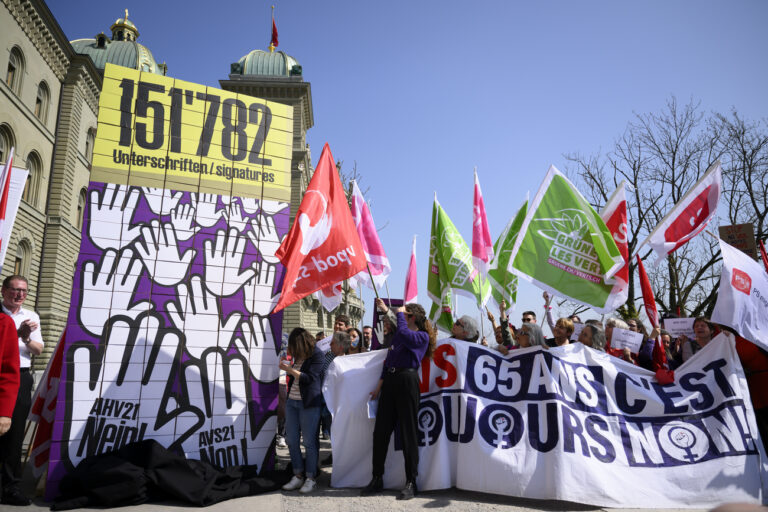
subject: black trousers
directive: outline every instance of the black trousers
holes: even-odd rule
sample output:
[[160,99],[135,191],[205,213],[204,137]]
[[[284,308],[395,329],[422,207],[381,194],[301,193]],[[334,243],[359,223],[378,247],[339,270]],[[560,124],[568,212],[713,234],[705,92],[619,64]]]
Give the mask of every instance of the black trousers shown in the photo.
[[20,376],[20,386],[11,420],[12,422],[10,430],[4,435],[0,437],[0,484],[4,490],[19,484],[22,474],[21,458],[25,427],[31,404],[31,398],[33,379],[28,369],[22,369]]
[[396,425],[399,425],[405,465],[406,480],[415,482],[419,465],[417,417],[420,399],[419,378],[417,371],[403,371],[398,373],[386,373],[383,382],[379,398],[373,437],[373,476],[383,476],[386,457],[391,435]]

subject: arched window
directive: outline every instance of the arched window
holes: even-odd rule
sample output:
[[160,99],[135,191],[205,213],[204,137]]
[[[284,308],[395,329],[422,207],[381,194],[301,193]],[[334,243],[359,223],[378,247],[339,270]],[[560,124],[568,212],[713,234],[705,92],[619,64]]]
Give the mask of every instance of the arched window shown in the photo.
[[47,84],[43,81],[41,81],[38,87],[34,113],[36,117],[45,123],[47,118],[48,108],[50,100],[50,93]]
[[29,243],[26,239],[19,242],[17,248],[14,263],[14,275],[24,275],[28,274],[30,257],[31,257],[31,248]]
[[18,95],[21,89],[22,81],[24,70],[24,64],[25,64],[22,52],[16,45],[11,51],[9,55],[9,59],[6,77],[6,84]]
[[11,149],[15,144],[14,140],[13,133],[10,128],[6,125],[0,125],[0,163],[5,163],[9,155]]
[[93,151],[95,139],[95,130],[92,128],[90,128],[87,133],[86,138],[85,152],[85,156],[89,163],[91,163],[93,158]]
[[77,212],[76,228],[81,231],[83,224],[84,210],[87,198],[87,191],[84,187],[80,192],[78,199]]
[[37,185],[42,172],[42,166],[40,158],[36,152],[31,152],[27,158],[27,165],[28,175],[22,195],[22,199],[31,204],[35,204],[37,195]]

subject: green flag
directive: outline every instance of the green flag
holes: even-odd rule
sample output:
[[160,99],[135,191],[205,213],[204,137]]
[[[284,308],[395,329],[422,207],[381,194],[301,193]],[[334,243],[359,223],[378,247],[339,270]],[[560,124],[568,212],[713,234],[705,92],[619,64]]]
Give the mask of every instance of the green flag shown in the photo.
[[449,288],[447,292],[444,296],[441,304],[433,303],[431,308],[429,316],[433,321],[435,326],[445,331],[450,333],[454,322],[452,303],[452,295]]
[[[452,292],[474,298],[480,308],[486,303],[491,293],[489,284],[474,267],[471,251],[450,219],[435,198],[433,207],[432,224],[430,243],[430,269],[428,277],[428,294],[434,303],[442,306],[445,302],[446,295]],[[442,314],[444,308],[440,307],[436,310],[433,306],[432,312]],[[433,322],[437,323],[438,317],[432,316]]]
[[488,279],[492,289],[492,298],[499,307],[503,299],[509,307],[513,306],[516,301],[518,279],[516,275],[507,270],[511,254],[519,232],[527,213],[528,199],[509,222],[497,240],[494,245],[494,257],[491,261],[488,275]]
[[612,277],[624,263],[619,250],[603,220],[569,181],[552,165],[529,208],[511,254],[507,269],[529,280],[539,287],[551,293],[567,297],[575,301],[591,307],[601,314],[613,311],[608,305],[612,287],[603,281]]

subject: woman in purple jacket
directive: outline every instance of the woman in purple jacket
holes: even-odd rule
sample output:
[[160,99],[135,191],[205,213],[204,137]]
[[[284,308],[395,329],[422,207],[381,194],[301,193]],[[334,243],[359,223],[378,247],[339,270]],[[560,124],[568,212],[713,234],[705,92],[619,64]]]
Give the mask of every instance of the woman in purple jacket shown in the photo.
[[[371,394],[371,399],[379,399],[373,436],[373,478],[363,490],[362,495],[372,495],[382,490],[385,460],[391,436],[396,424],[400,425],[406,476],[406,484],[397,499],[412,499],[417,492],[416,479],[418,472],[418,440],[417,417],[420,402],[419,371],[422,359],[426,357],[431,358],[435,348],[436,336],[422,306],[413,302],[397,309],[397,326],[383,366],[381,377],[376,388]],[[376,299],[376,307],[383,313],[387,313],[388,308],[381,299]]]

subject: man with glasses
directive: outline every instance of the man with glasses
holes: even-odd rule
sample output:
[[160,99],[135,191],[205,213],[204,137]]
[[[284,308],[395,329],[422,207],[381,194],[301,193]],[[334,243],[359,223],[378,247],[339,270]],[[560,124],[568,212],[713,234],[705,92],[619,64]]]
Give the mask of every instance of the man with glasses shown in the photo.
[[528,322],[535,324],[536,322],[536,314],[532,311],[524,311],[522,315],[522,323],[530,323]]
[[2,286],[2,311],[14,321],[18,338],[20,377],[20,384],[16,402],[11,419],[11,427],[7,434],[0,438],[0,480],[2,484],[2,492],[0,503],[19,506],[30,505],[30,500],[21,491],[19,487],[22,473],[21,456],[26,420],[30,410],[33,379],[30,373],[31,357],[41,354],[44,346],[41,334],[39,317],[35,312],[22,308],[29,291],[27,278],[19,275],[11,275],[4,280]]

